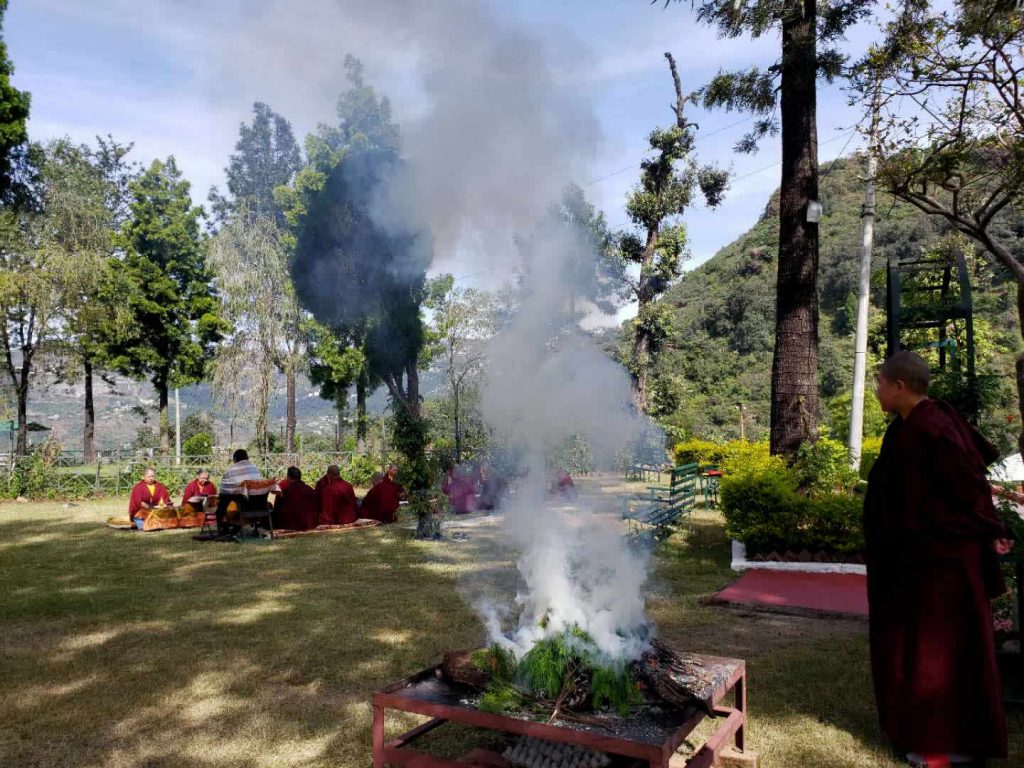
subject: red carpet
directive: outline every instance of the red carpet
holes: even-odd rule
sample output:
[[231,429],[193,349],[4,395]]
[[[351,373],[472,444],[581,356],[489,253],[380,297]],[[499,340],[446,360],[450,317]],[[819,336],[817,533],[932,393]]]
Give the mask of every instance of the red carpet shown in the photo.
[[785,572],[753,569],[746,571],[738,580],[717,594],[714,601],[755,607],[760,606],[781,609],[791,608],[812,611],[860,616],[867,616],[866,576],[858,574]]

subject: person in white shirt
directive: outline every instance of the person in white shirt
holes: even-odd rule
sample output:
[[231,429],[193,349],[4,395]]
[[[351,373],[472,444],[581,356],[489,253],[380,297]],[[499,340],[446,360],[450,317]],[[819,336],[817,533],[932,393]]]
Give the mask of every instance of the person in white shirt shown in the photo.
[[258,467],[249,460],[248,454],[245,449],[237,449],[232,456],[233,463],[225,472],[222,478],[220,492],[216,514],[219,533],[228,533],[228,528],[225,520],[228,504],[234,500],[236,504],[240,509],[247,499],[243,492],[242,485],[243,481],[262,480],[262,475]]

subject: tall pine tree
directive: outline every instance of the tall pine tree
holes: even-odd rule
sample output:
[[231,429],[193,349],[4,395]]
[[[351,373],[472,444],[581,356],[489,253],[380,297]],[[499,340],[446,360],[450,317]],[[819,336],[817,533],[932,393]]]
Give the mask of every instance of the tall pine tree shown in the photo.
[[197,382],[206,376],[214,345],[222,336],[225,326],[205,258],[205,246],[200,229],[201,208],[193,206],[189,194],[189,183],[183,179],[174,159],[170,157],[166,161],[154,160],[148,169],[131,183],[131,218],[123,229],[128,252],[119,267],[134,286],[126,301],[132,316],[132,331],[115,345],[112,364],[124,373],[149,377],[157,393],[160,424],[160,449],[166,455],[169,447],[168,405],[170,388]]
[[[14,67],[8,55],[6,43],[0,36],[0,202],[10,203],[18,199],[19,184],[17,177],[17,155],[26,153],[28,138],[26,122],[29,114],[30,96],[27,92],[18,90],[10,83],[10,78],[14,71]],[[2,31],[3,19],[8,7],[8,0],[0,0],[0,31]]]
[[842,74],[844,58],[836,47],[847,28],[869,14],[876,0],[695,0],[697,19],[726,36],[781,34],[780,60],[764,71],[756,67],[734,72],[721,72],[699,92],[704,107],[748,111],[758,116],[753,129],[737,144],[740,151],[754,151],[760,138],[781,132],[782,157],[776,310],[775,349],[772,372],[771,447],[774,454],[793,454],[803,442],[816,440],[818,409],[818,224],[807,220],[808,203],[818,199],[816,108],[816,78],[831,81]]

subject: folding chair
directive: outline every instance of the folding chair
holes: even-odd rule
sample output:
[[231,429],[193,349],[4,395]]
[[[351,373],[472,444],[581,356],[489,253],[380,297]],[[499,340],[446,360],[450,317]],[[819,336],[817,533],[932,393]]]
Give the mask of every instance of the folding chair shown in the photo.
[[203,521],[201,527],[201,534],[212,533],[217,530],[217,521],[216,512],[218,504],[218,496],[214,495],[206,497],[203,507]]
[[245,500],[239,512],[240,521],[244,527],[245,520],[252,520],[254,533],[258,534],[257,521],[262,518],[266,518],[271,541],[273,537],[273,524],[272,509],[269,503],[269,494],[276,485],[276,481],[243,481],[241,485]]

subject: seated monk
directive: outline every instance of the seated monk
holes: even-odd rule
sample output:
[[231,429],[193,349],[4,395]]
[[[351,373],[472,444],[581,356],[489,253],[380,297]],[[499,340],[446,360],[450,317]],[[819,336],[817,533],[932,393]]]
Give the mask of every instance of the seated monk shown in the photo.
[[189,500],[195,497],[210,497],[218,495],[216,487],[210,480],[210,476],[208,471],[204,469],[200,469],[195,477],[186,487],[183,495],[182,504],[183,506],[189,503]]
[[302,481],[301,470],[294,466],[287,469],[287,478],[279,483],[280,492],[276,498],[274,508],[275,527],[287,530],[308,530],[316,527],[318,523],[319,507],[319,498],[316,490]]
[[355,492],[352,486],[340,476],[340,468],[336,465],[330,465],[324,477],[316,483],[316,490],[319,500],[319,525],[343,525],[355,522],[357,517]]
[[563,467],[558,467],[553,469],[549,476],[549,493],[564,499],[573,500],[577,498],[577,492],[573,480]]
[[395,522],[400,499],[404,492],[402,487],[394,481],[398,470],[397,465],[391,464],[386,475],[369,490],[363,500],[360,512],[362,518],[375,519],[386,524]]
[[494,510],[499,505],[501,496],[505,489],[504,481],[493,467],[485,463],[480,466],[480,492],[477,507],[482,510]]
[[442,491],[447,495],[454,514],[465,514],[474,511],[476,502],[474,482],[461,466],[449,470],[442,484]]
[[136,517],[144,519],[148,515],[148,511],[157,506],[171,506],[168,489],[162,484],[156,481],[156,476],[154,468],[146,468],[142,480],[134,486],[130,496],[128,514],[133,523]]

